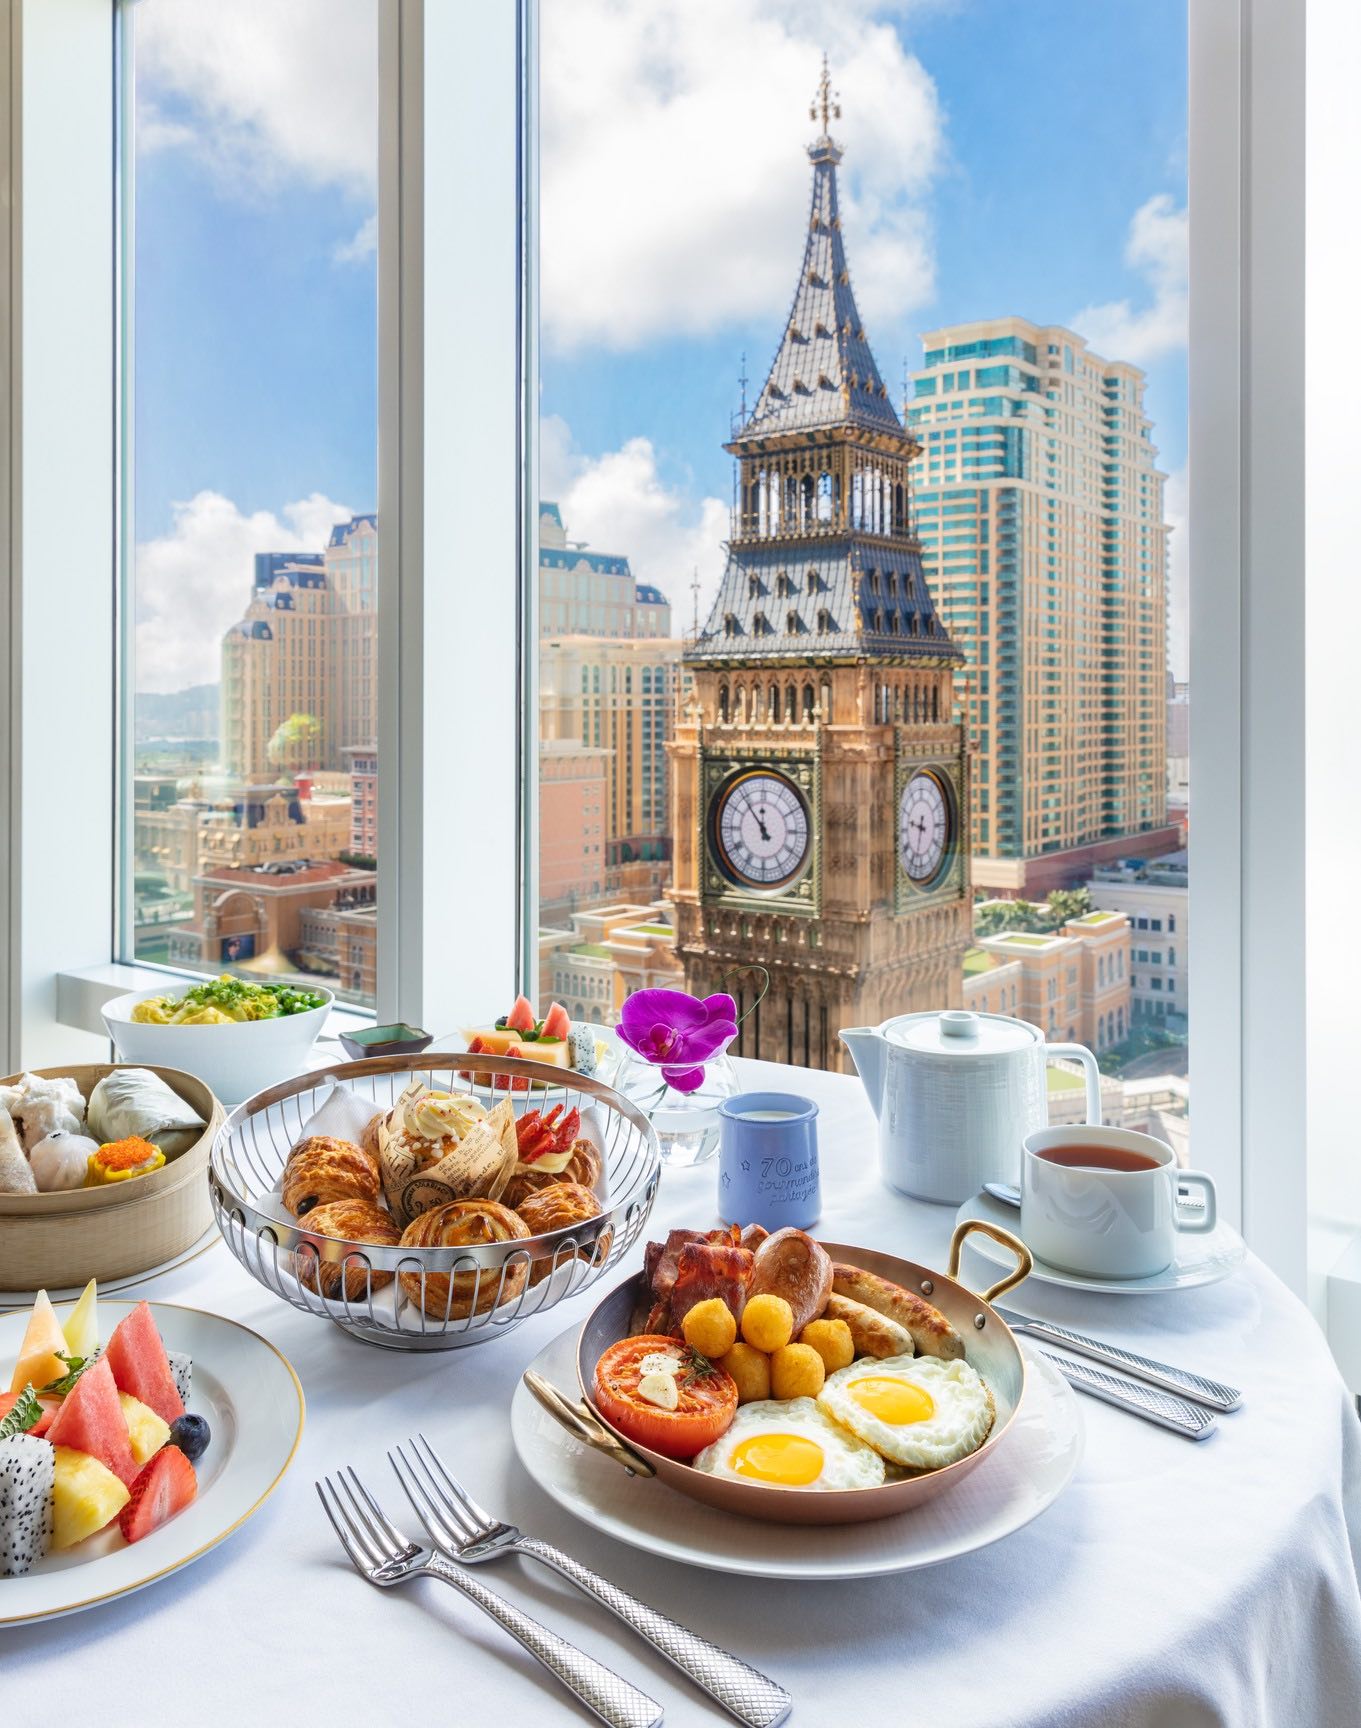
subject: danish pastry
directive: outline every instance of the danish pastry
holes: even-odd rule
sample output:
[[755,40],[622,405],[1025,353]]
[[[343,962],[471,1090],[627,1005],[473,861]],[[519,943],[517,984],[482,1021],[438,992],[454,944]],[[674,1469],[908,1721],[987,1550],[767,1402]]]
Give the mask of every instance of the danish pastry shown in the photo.
[[518,1211],[527,1196],[551,1186],[561,1184],[575,1184],[599,1192],[603,1170],[601,1155],[593,1142],[585,1138],[578,1138],[567,1163],[560,1171],[538,1170],[534,1164],[517,1166],[501,1197],[503,1203]]
[[[581,1183],[562,1180],[529,1193],[521,1203],[519,1214],[533,1235],[539,1235],[580,1224],[601,1216],[602,1208],[595,1194]],[[607,1230],[573,1249],[566,1243],[543,1246],[531,1266],[529,1281],[532,1288],[573,1256],[602,1265],[609,1252],[613,1232]]]
[[[440,1319],[463,1319],[514,1299],[525,1289],[529,1267],[527,1255],[520,1255],[495,1265],[451,1273],[402,1271],[397,1275],[404,1294],[428,1315]],[[514,1211],[499,1202],[482,1199],[449,1202],[419,1215],[402,1231],[401,1246],[420,1248],[482,1247],[528,1239],[532,1231]]]
[[378,1111],[373,1115],[360,1132],[358,1143],[362,1150],[377,1160],[380,1150],[380,1131],[386,1120],[386,1112]]
[[300,1219],[321,1204],[344,1199],[364,1200],[375,1206],[379,1196],[379,1171],[376,1159],[351,1142],[329,1136],[310,1136],[293,1148],[285,1165],[282,1183],[282,1199],[286,1208]]
[[[372,1202],[360,1199],[341,1199],[318,1205],[307,1213],[307,1232],[324,1238],[386,1246],[397,1246],[401,1236],[390,1214]],[[317,1290],[320,1280],[320,1294],[329,1299],[339,1299],[342,1292],[347,1303],[359,1301],[391,1284],[394,1275],[389,1271],[371,1270],[358,1255],[342,1263],[320,1259],[310,1251],[295,1254],[295,1269],[300,1282],[309,1290]]]

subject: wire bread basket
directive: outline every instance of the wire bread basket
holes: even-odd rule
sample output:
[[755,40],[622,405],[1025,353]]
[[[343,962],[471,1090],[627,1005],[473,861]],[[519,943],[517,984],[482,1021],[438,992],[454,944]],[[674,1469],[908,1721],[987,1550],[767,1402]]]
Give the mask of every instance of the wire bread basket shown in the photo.
[[[643,1112],[598,1080],[525,1059],[427,1051],[417,1055],[372,1058],[316,1070],[257,1094],[231,1112],[214,1141],[209,1164],[210,1193],[216,1221],[232,1253],[260,1283],[292,1306],[328,1319],[356,1338],[391,1348],[418,1351],[449,1349],[488,1341],[592,1285],[625,1255],[643,1231],[655,1197],[661,1163],[657,1137]],[[280,1193],[284,1164],[308,1123],[337,1083],[385,1113],[416,1078],[433,1091],[468,1091],[489,1107],[509,1094],[517,1119],[529,1110],[579,1110],[582,1136],[594,1142],[603,1167],[600,1215],[544,1234],[479,1246],[387,1246],[320,1235],[284,1209]],[[475,1084],[463,1076],[475,1067]]]

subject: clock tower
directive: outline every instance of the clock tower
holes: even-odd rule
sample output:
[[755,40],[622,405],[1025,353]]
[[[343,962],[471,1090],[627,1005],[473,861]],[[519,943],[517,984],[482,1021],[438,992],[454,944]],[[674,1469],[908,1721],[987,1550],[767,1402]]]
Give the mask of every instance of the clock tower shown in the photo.
[[970,927],[968,754],[951,693],[960,654],[945,632],[925,583],[912,509],[909,464],[920,450],[889,400],[857,310],[844,249],[835,173],[842,154],[827,128],[838,115],[825,64],[812,115],[822,129],[809,150],[814,178],[805,247],[787,326],[757,403],[726,447],[737,460],[736,500],[726,570],[709,619],[685,657],[694,685],[673,740],[676,946],[690,991],[732,990],[742,1012],[755,1001],[765,967],[770,990],[742,1027],[735,1053],[832,1069],[849,1067],[837,1030],[918,1009],[958,1006]]

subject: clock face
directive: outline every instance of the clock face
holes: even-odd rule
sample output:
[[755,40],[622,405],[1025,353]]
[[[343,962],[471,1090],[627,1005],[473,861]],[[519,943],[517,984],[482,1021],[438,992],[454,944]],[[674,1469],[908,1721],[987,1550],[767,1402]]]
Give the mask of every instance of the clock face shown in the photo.
[[899,809],[899,854],[903,870],[911,881],[923,884],[930,882],[940,872],[951,838],[951,812],[946,792],[937,775],[926,771],[914,773],[903,789]]
[[810,850],[810,825],[808,807],[792,780],[773,770],[756,769],[735,775],[718,793],[713,806],[712,837],[719,864],[732,881],[758,889],[775,889],[790,882],[802,871]]

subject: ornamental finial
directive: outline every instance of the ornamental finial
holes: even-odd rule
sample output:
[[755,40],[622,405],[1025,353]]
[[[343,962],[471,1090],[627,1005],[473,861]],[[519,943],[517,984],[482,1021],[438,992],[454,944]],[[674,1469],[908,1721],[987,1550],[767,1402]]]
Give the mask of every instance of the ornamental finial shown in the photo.
[[839,93],[832,91],[827,56],[825,50],[822,57],[821,75],[817,92],[810,106],[810,120],[816,121],[820,119],[823,136],[828,135],[831,119],[841,119],[841,109],[838,99]]

